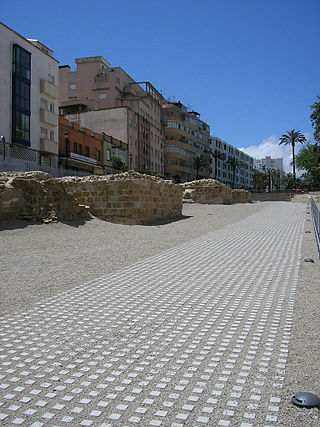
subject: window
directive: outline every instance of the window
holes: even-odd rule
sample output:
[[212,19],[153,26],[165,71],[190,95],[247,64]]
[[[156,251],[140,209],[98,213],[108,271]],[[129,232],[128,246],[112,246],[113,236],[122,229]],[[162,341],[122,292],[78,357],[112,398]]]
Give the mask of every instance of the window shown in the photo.
[[100,150],[96,150],[96,160],[99,161],[100,161],[101,154]]
[[82,144],[76,143],[74,143],[74,153],[82,155]]
[[15,76],[19,76],[19,77],[28,81],[32,80],[31,79],[31,54],[23,48],[16,44],[13,47],[14,51],[13,66],[13,71],[15,75]]
[[19,79],[16,79],[15,82],[15,88],[14,86],[15,91],[15,95],[14,102],[16,106],[18,106],[24,110],[30,111],[30,84]]
[[106,99],[107,98],[107,94],[105,93],[101,93],[98,95],[99,99]]
[[13,61],[12,96],[13,104],[12,113],[13,141],[25,145],[30,146],[30,125],[31,107],[30,103],[31,99],[31,54],[23,48],[16,44],[13,47]]
[[54,112],[54,103],[50,103],[50,108],[48,109],[52,112]]
[[54,84],[54,76],[50,74],[48,74],[48,81],[49,83]]
[[75,90],[77,88],[76,84],[70,84],[69,88],[70,86],[70,90]]
[[107,157],[107,161],[110,161],[111,157],[111,153],[110,149],[107,149],[107,153],[106,151]]
[[30,116],[27,115],[16,111],[14,117],[14,140],[21,143],[27,142],[29,143],[24,145],[30,145]]
[[50,140],[53,141],[54,141],[54,131],[50,131]]
[[85,146],[84,154],[86,157],[90,157],[90,151],[89,146]]
[[47,138],[48,134],[48,130],[45,128],[41,127],[40,130],[40,137],[43,138]]
[[40,108],[46,110],[48,109],[48,101],[42,98],[40,100]]

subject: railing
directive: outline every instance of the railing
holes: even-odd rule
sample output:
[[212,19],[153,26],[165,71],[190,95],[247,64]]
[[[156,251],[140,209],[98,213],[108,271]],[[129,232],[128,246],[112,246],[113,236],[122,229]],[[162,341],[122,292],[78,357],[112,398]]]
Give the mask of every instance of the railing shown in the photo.
[[315,200],[314,197],[311,197],[311,210],[312,214],[313,222],[316,238],[319,254],[319,259],[320,257],[320,209]]
[[6,143],[2,143],[0,147],[0,172],[17,172],[40,171],[50,173],[53,177],[74,176],[85,176],[90,175],[90,172],[67,170],[59,166],[59,157],[56,155],[50,155],[50,164],[41,164],[40,152],[23,146],[15,145],[10,145]]

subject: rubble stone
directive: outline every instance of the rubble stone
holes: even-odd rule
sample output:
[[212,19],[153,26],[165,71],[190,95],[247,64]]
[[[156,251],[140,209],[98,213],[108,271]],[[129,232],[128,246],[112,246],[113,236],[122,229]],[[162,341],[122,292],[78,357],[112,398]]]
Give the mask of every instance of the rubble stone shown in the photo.
[[180,186],[175,184],[170,180],[164,180],[157,177],[139,173],[135,171],[130,171],[119,174],[82,177],[72,177],[58,178],[58,180],[64,184],[67,191],[73,194],[80,204],[88,205],[92,214],[100,218],[114,223],[135,224],[150,224],[162,221],[178,218],[182,216],[182,190]]
[[180,185],[183,190],[183,198],[184,202],[192,202],[207,204],[222,204],[243,203],[247,203],[251,201],[251,195],[248,191],[242,190],[232,190],[217,180],[211,179],[204,179],[202,180],[197,180],[180,184]]
[[27,172],[15,173],[9,172],[0,174],[0,219],[24,219],[32,221],[54,222],[61,220],[65,220],[69,221],[83,218],[88,216],[88,211],[84,206],[80,206],[71,194],[67,192],[63,184],[55,179],[49,174],[41,172]]
[[252,193],[242,189],[236,189],[232,190],[232,203],[251,203]]

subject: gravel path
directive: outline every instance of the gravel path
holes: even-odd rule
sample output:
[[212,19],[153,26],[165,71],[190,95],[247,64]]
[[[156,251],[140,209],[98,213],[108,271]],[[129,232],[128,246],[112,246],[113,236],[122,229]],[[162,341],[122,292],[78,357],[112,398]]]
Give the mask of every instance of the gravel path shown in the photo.
[[[289,398],[298,391],[311,391],[319,395],[319,364],[316,351],[319,346],[319,267],[313,234],[304,234],[311,226],[305,204],[274,202],[229,206],[185,205],[183,220],[151,227],[113,225],[94,219],[81,225],[72,224],[30,225],[6,222],[0,234],[1,266],[2,331],[0,420],[7,424],[44,425],[107,425],[148,425],[179,426],[212,425],[239,426],[276,425],[319,426],[318,409],[306,410],[292,406]],[[300,263],[305,256],[314,257],[315,263]]]
[[0,290],[1,296],[0,313],[14,312],[32,307],[36,301],[40,301],[77,285],[134,264],[143,259],[160,253],[169,248],[176,246],[245,218],[267,205],[257,203],[244,205],[212,205],[184,204],[184,219],[155,226],[132,226],[108,223],[93,217],[90,221],[74,223],[32,224],[26,221],[0,221]]

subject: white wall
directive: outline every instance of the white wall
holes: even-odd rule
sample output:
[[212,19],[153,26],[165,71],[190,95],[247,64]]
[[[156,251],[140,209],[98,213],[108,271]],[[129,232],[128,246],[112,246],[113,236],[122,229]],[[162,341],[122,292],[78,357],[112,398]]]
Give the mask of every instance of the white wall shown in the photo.
[[124,107],[123,108],[119,108],[99,110],[85,112],[74,114],[70,114],[65,116],[67,119],[73,122],[77,122],[81,126],[86,127],[96,132],[100,133],[104,132],[104,133],[120,140],[128,144],[128,109]]
[[[17,43],[22,47],[31,53],[31,127],[30,131],[31,143],[31,148],[39,150],[40,148],[40,79],[48,80],[48,74],[54,75],[55,85],[58,86],[58,62],[53,58],[44,53],[30,42],[20,35],[0,22],[0,56],[1,60],[0,73],[0,134],[4,136],[8,142],[12,142],[12,133],[11,129],[12,123],[12,72],[13,44]],[[57,116],[57,125],[54,129],[55,135],[55,140],[58,144],[58,115]],[[55,107],[55,112],[58,114],[58,99],[52,101]]]

